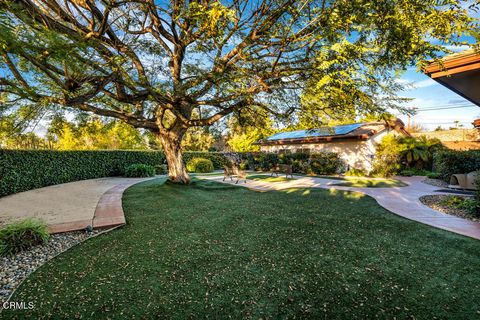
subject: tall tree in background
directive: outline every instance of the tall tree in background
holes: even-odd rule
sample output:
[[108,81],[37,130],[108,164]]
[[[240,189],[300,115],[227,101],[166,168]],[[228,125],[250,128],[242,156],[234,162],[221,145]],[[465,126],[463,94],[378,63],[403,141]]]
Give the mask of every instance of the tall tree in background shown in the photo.
[[202,127],[200,128],[194,127],[188,129],[182,142],[182,149],[188,151],[208,151],[214,145],[215,139],[213,135],[209,132],[208,127]]
[[121,121],[103,121],[98,117],[82,117],[73,122],[67,121],[64,117],[53,117],[47,132],[47,138],[52,144],[53,148],[61,150],[82,150],[115,149],[132,150],[139,149],[141,150],[148,149],[146,137],[143,136],[140,131]]
[[239,152],[253,152],[260,151],[260,146],[253,144],[259,140],[267,137],[275,133],[275,129],[273,127],[273,122],[268,113],[258,108],[251,110],[243,110],[243,112],[238,112],[234,117],[230,117],[228,124],[229,133],[227,137],[227,144],[232,151]]
[[[135,127],[148,129],[159,137],[166,155],[171,180],[187,184],[190,180],[182,160],[181,143],[188,128],[211,125],[226,115],[247,108],[263,108],[277,115],[290,113],[298,104],[298,95],[305,86],[322,89],[321,82],[330,83],[333,78],[339,91],[359,96],[351,106],[361,108],[364,93],[374,101],[384,95],[385,81],[392,78],[391,70],[436,56],[442,48],[434,43],[456,43],[457,37],[476,28],[476,21],[469,17],[464,1],[396,0],[375,1],[357,0],[229,0],[225,1],[81,0],[0,0],[0,95],[3,108],[30,108],[39,115],[50,108],[70,108],[119,119]],[[338,99],[327,108],[343,108]],[[318,107],[310,104],[310,112]]]

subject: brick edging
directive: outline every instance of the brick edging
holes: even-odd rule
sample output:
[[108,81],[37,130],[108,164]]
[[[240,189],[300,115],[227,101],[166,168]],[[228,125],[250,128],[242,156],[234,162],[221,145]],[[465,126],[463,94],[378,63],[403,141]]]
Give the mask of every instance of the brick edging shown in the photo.
[[124,191],[133,185],[151,179],[150,177],[145,179],[136,179],[132,181],[121,183],[109,189],[104,193],[101,196],[98,202],[92,219],[75,221],[52,225],[48,226],[48,229],[51,234],[82,230],[90,226],[94,228],[109,228],[125,224],[126,222],[122,205],[122,198]]

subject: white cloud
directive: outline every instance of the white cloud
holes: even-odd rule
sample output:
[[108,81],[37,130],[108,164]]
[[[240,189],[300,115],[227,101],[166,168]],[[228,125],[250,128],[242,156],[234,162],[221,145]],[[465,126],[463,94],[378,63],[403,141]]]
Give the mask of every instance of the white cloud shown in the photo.
[[399,84],[404,86],[405,87],[405,91],[413,90],[421,88],[429,87],[438,84],[433,80],[429,78],[424,80],[418,81],[412,81],[405,79],[398,79],[396,80]]
[[446,48],[444,49],[450,50],[454,52],[459,52],[467,50],[471,48],[470,46],[466,45],[448,45],[443,47]]
[[413,83],[413,87],[417,89],[420,88],[431,87],[429,86],[435,85],[438,83],[431,79],[425,79],[427,80],[418,81]]

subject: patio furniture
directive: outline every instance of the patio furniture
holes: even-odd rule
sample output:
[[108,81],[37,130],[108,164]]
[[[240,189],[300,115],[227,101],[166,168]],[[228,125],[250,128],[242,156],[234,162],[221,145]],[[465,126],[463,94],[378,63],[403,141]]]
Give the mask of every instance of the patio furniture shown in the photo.
[[459,189],[463,189],[474,190],[476,189],[475,182],[475,180],[477,175],[478,174],[474,171],[467,174],[453,174],[450,179],[450,183],[448,187],[450,188]]
[[230,177],[231,181],[233,181],[233,177],[237,178],[237,181],[234,183],[237,184],[240,180],[244,180],[245,184],[247,182],[246,178],[247,174],[245,170],[241,170],[238,166],[237,166],[233,164],[229,165],[225,165],[224,168],[224,176],[223,180],[224,182],[226,178]]
[[272,171],[271,175],[272,177],[275,173],[278,176],[279,173],[285,174],[287,179],[289,175],[290,176],[293,178],[293,170],[291,165],[283,164],[276,164],[272,169]]

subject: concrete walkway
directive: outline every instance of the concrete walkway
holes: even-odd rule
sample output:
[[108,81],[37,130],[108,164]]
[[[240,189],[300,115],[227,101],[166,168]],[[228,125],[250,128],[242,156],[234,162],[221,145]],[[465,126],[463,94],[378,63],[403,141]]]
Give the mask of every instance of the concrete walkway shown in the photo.
[[89,226],[96,228],[101,228],[119,225],[125,223],[121,200],[123,193],[129,186],[150,179],[148,178],[130,178],[111,177],[105,178],[86,180],[56,185],[28,191],[0,198],[0,225],[24,219],[30,217],[40,219],[46,223],[51,233],[63,232],[83,229]]
[[[435,227],[470,237],[480,240],[480,223],[475,222],[436,211],[426,206],[419,201],[420,197],[425,195],[440,194],[447,194],[440,192],[435,192],[440,188],[422,183],[423,177],[396,177],[409,185],[405,187],[379,188],[360,188],[340,186],[331,186],[342,181],[336,180],[313,177],[295,176],[296,179],[283,182],[269,182],[258,180],[247,180],[247,183],[240,183],[237,185],[260,191],[279,190],[291,188],[318,188],[344,190],[361,192],[374,198],[381,206],[394,213],[403,217]],[[223,176],[205,176],[200,178],[222,182]],[[223,183],[234,183],[228,179]]]

